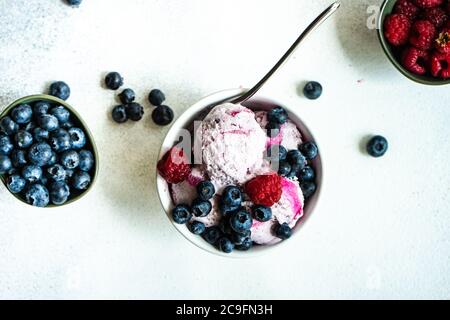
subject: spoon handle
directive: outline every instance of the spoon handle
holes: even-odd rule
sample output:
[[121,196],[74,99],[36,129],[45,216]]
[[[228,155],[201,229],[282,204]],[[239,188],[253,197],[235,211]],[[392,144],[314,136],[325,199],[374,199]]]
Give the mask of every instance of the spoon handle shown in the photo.
[[269,79],[288,59],[292,54],[300,43],[311,33],[333,14],[340,6],[340,2],[335,2],[317,17],[303,32],[291,46],[288,50],[271,70],[252,88],[246,93],[231,101],[231,103],[238,104],[244,102],[253,96]]

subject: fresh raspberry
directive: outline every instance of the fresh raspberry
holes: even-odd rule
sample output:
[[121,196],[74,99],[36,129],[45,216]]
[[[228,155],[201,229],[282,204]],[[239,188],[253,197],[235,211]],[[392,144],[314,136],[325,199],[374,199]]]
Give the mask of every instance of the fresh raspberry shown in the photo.
[[438,38],[435,41],[435,46],[438,51],[442,53],[450,53],[450,27],[446,28],[444,28],[439,34]]
[[418,14],[420,9],[416,6],[409,0],[398,0],[394,8],[394,13],[406,15],[412,22],[416,18]]
[[432,23],[426,20],[417,20],[413,25],[411,29],[411,34],[409,40],[409,42],[417,48],[423,50],[429,50],[433,44],[433,40],[435,39],[436,29]]
[[439,6],[445,1],[443,0],[414,0],[414,2],[418,7],[423,8],[431,8]]
[[427,52],[413,47],[408,47],[403,53],[401,63],[407,70],[416,74],[422,75],[426,73],[427,71],[426,67],[428,63],[429,57]]
[[385,20],[384,25],[384,34],[386,38],[392,45],[397,46],[402,45],[407,43],[411,27],[411,24],[409,20],[405,15],[399,14],[389,15]]
[[174,147],[167,152],[161,160],[157,163],[157,168],[160,174],[168,183],[172,183],[176,184],[182,182],[187,178],[191,171],[189,161],[185,155],[182,149]]
[[279,201],[281,197],[282,192],[281,183],[281,177],[276,174],[272,174],[268,175],[264,175],[258,176],[246,183],[245,187],[245,191],[251,200],[255,204],[262,205],[270,207]]
[[441,27],[446,23],[448,19],[448,15],[447,14],[443,9],[439,7],[434,7],[436,8],[432,8],[426,9],[423,13],[423,18],[426,20],[430,21],[436,28],[440,28]]
[[431,70],[432,75],[435,77],[439,77],[445,79],[450,79],[450,55],[449,53],[445,54],[446,53],[435,52],[432,56],[430,60]]

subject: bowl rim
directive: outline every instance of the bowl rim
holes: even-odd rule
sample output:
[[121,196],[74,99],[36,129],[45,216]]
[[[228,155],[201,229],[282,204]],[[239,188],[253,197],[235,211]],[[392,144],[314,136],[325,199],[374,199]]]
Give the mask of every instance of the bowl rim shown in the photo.
[[[258,257],[264,254],[271,252],[275,249],[291,241],[282,241],[272,245],[262,246],[264,249],[245,251],[243,252],[235,250],[229,254],[221,252],[199,237],[189,232],[185,225],[178,225],[171,219],[170,212],[165,209],[163,197],[167,199],[166,189],[167,183],[159,174],[155,165],[155,181],[158,197],[162,210],[172,226],[186,239],[192,244],[206,252],[219,256],[233,259]],[[157,161],[165,154],[170,147],[167,146],[168,140],[174,132],[179,130],[185,126],[188,119],[202,110],[212,104],[221,103],[230,99],[241,95],[249,90],[244,88],[239,88],[235,89],[227,89],[216,92],[206,96],[195,103],[183,112],[180,116],[171,126],[165,135],[159,150]],[[316,201],[312,204],[312,208],[307,216],[301,218],[301,225],[297,225],[297,228],[303,228],[313,211],[317,211],[317,208],[320,204],[320,199],[324,186],[324,166],[323,155],[321,151],[318,158],[321,171],[320,182],[318,182],[318,188],[314,196]],[[306,128],[311,135],[314,141],[317,142],[309,128],[299,116],[295,109],[286,107],[289,112],[295,115]],[[260,101],[264,101],[283,106],[285,105],[273,99],[262,96],[256,96],[255,98]],[[290,240],[295,237],[300,237],[302,233],[297,229]],[[170,141],[170,145],[173,145],[173,141]],[[195,241],[195,239],[201,239],[200,241]]]
[[34,208],[41,209],[49,209],[60,208],[64,206],[69,205],[79,200],[90,192],[93,188],[97,180],[99,172],[99,162],[100,162],[98,150],[92,133],[84,120],[76,110],[70,104],[63,100],[53,96],[45,94],[37,94],[35,95],[29,95],[18,99],[9,104],[0,114],[0,119],[2,119],[8,115],[12,109],[18,105],[25,103],[29,103],[40,100],[52,102],[63,106],[76,116],[77,120],[82,124],[92,147],[95,161],[95,171],[91,178],[91,182],[89,186],[85,191],[61,205],[55,205],[51,203],[47,206],[43,208],[33,206],[28,203],[17,194],[12,193],[7,187],[5,175],[0,175],[0,179],[8,192],[21,202]]
[[441,86],[450,84],[450,79],[446,80],[442,80],[436,79],[426,76],[416,75],[406,70],[394,56],[391,50],[390,46],[385,38],[383,31],[384,31],[384,19],[386,15],[392,13],[387,11],[388,5],[398,0],[384,0],[381,6],[379,15],[377,21],[377,34],[382,48],[384,52],[388,59],[395,68],[408,79],[420,84],[432,86]]

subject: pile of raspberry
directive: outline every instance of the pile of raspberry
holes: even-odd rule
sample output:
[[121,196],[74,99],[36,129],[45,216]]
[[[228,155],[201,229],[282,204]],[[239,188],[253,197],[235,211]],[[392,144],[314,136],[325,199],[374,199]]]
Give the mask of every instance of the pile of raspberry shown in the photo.
[[402,65],[409,71],[415,74],[430,76],[441,79],[450,79],[450,0],[398,0],[395,5],[393,13],[387,16],[384,22],[384,34],[388,42],[394,47],[394,51],[398,53],[398,57]]

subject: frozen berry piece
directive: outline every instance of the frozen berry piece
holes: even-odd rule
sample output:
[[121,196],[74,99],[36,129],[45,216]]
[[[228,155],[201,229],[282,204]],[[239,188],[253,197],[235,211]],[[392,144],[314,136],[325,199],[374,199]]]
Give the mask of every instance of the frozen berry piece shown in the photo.
[[427,72],[427,67],[429,59],[429,56],[427,52],[413,47],[410,47],[405,49],[402,56],[401,62],[404,67],[409,71],[416,74],[422,75]]
[[153,89],[149,94],[149,102],[154,106],[161,106],[162,104],[165,100],[166,99],[164,94],[161,90],[157,89]]
[[272,211],[270,207],[268,207],[260,205],[255,205],[254,207],[253,205],[252,211],[253,215],[256,220],[261,222],[265,222],[269,221],[272,217]]
[[112,90],[116,90],[123,85],[123,77],[117,72],[111,72],[107,74],[105,78],[105,83],[106,87]]
[[222,195],[220,200],[222,204],[229,208],[232,211],[236,210],[241,204],[243,200],[243,198],[241,190],[236,186],[228,186],[223,190]]
[[431,64],[431,72],[434,77],[438,77],[444,79],[450,79],[450,53],[446,54],[445,53],[435,52],[431,57],[430,62],[431,60],[430,66]]
[[230,220],[230,225],[233,230],[238,233],[242,233],[247,231],[250,230],[253,224],[253,220],[251,214],[244,209],[242,209],[231,215]]
[[120,100],[124,105],[131,103],[135,100],[135,93],[132,89],[128,88],[126,89],[124,89],[119,95]]
[[125,105],[119,105],[115,107],[114,107],[112,111],[112,117],[115,122],[120,123],[125,123],[128,119],[128,118]]
[[212,205],[210,201],[208,199],[207,201],[200,199],[195,199],[193,202],[191,207],[193,215],[197,217],[205,217],[210,213],[212,209]]
[[144,110],[142,106],[139,104],[134,102],[132,103],[131,103],[126,106],[126,110],[128,118],[133,121],[140,121],[142,118],[144,114]]
[[70,94],[70,88],[65,82],[61,81],[56,81],[58,82],[55,82],[50,85],[49,94],[58,98],[62,100],[66,100],[69,98]]
[[373,157],[379,157],[383,156],[386,152],[388,148],[388,143],[387,139],[381,136],[377,135],[370,139],[370,140],[367,145],[367,152]]
[[410,35],[411,24],[410,20],[404,15],[400,14],[394,14],[386,17],[384,24],[384,34],[389,43],[395,46],[405,45],[408,41],[409,33]]
[[439,6],[445,1],[443,0],[413,0],[416,5],[421,8],[431,8]]
[[430,8],[425,10],[423,14],[423,18],[426,20],[430,21],[436,28],[440,28],[441,27],[446,23],[448,19],[448,15],[447,14],[443,9],[439,7],[434,7],[436,8]]
[[428,50],[432,47],[435,37],[436,33],[436,29],[434,25],[430,22],[426,20],[418,20],[412,25],[411,32],[409,39],[410,44],[411,44],[417,48],[423,50]]
[[446,27],[440,32],[438,37],[435,41],[435,46],[436,48],[439,52],[447,54],[450,53],[450,27]]
[[408,17],[412,22],[416,18],[420,10],[411,0],[398,0],[394,8],[394,13],[406,15],[404,16]]
[[199,198],[206,201],[211,199],[214,195],[216,191],[214,185],[209,181],[202,181],[196,186],[197,192]]
[[306,84],[303,90],[303,92],[306,98],[313,100],[318,99],[322,94],[323,89],[321,84],[315,81],[311,81]]
[[18,124],[26,124],[30,122],[32,117],[33,113],[31,106],[27,104],[21,104],[13,109],[11,113],[11,118]]
[[279,201],[281,197],[282,192],[281,185],[281,177],[276,174],[271,174],[269,175],[262,175],[255,178],[246,183],[245,190],[247,194],[254,204],[264,205],[270,207]]
[[173,121],[174,117],[174,115],[173,110],[169,107],[164,105],[160,105],[153,110],[152,114],[152,118],[155,124],[162,126],[168,125],[169,124]]
[[285,240],[289,239],[292,235],[292,231],[288,224],[287,223],[283,223],[283,224],[275,226],[275,233],[277,237],[283,240]]
[[160,175],[169,183],[179,183],[185,180],[189,175],[191,171],[188,158],[187,158],[182,149],[175,147],[171,148],[158,163],[157,168]]

